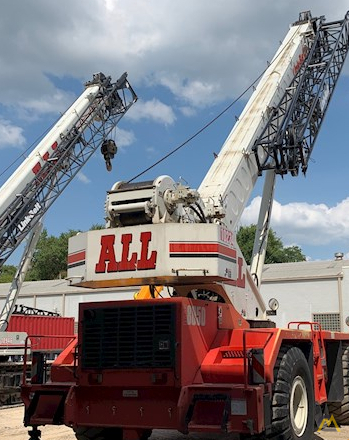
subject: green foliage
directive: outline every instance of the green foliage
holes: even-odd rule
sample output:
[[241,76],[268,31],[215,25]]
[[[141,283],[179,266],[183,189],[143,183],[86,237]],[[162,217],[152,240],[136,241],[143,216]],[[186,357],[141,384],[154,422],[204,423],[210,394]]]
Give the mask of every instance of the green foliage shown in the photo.
[[[67,271],[68,239],[81,231],[69,230],[68,232],[62,233],[59,237],[49,236],[46,229],[44,229],[41,235],[32,260],[32,267],[26,276],[26,280],[30,281],[52,279],[62,278],[66,277]],[[95,230],[104,229],[105,226],[100,224],[93,224],[89,230]]]
[[[269,231],[267,248],[265,262],[266,264],[275,263],[295,262],[300,261],[305,261],[306,257],[302,252],[301,248],[297,246],[291,246],[285,247],[279,237],[277,237],[274,231],[271,228]],[[256,224],[244,227],[240,227],[237,234],[237,241],[248,265],[251,263],[256,228]]]
[[28,273],[26,279],[31,281],[36,280],[54,279],[66,277],[67,267],[68,239],[73,236],[76,235],[79,231],[70,230],[70,231],[63,233],[58,237],[53,236],[49,236],[45,228],[39,239],[32,261],[32,268]]
[[12,282],[12,281],[17,269],[16,266],[10,265],[3,265],[2,269],[1,267],[0,279],[0,283],[5,283]]
[[89,229],[92,230],[98,230],[105,229],[105,225],[101,224],[92,224],[91,228]]

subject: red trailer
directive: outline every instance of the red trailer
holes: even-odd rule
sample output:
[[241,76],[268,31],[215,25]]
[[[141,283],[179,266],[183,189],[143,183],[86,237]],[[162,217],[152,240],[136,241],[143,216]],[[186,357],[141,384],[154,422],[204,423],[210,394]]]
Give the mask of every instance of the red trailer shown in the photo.
[[24,377],[31,376],[33,382],[43,379],[49,380],[52,361],[60,354],[74,336],[74,318],[55,316],[27,315],[13,314],[9,320],[8,330],[0,340],[0,406],[12,404],[20,402],[20,386],[23,375],[23,359],[25,351],[26,339],[29,348],[27,352],[26,362],[28,367]]
[[[74,318],[70,317],[45,316],[35,315],[19,315],[13,314],[10,319],[7,331],[10,332],[25,332],[30,339],[31,352],[36,351],[56,353],[60,353],[67,345],[67,338],[59,338],[58,336],[74,335]],[[36,338],[30,338],[35,334]]]

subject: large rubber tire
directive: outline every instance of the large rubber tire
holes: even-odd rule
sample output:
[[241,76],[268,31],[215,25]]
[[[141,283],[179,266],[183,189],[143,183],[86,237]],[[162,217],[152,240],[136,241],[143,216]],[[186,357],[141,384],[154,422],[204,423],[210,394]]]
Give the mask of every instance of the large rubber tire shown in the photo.
[[343,378],[344,396],[343,400],[339,403],[334,403],[328,404],[329,414],[334,416],[336,422],[342,425],[349,425],[349,344],[343,344],[342,349],[342,358]]
[[271,433],[267,438],[281,440],[310,440],[313,438],[314,426],[314,393],[311,375],[308,364],[302,351],[296,347],[281,350],[274,373],[274,382],[272,404],[272,416]]
[[111,428],[89,427],[79,427],[74,429],[75,435],[77,440],[122,440],[122,430],[119,428]]

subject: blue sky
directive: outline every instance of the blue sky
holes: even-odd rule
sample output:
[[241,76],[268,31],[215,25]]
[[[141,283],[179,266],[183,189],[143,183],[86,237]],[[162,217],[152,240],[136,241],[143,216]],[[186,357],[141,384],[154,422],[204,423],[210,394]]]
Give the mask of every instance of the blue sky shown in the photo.
[[[50,234],[57,235],[70,229],[88,230],[93,223],[103,223],[105,193],[117,181],[130,179],[149,166],[196,132],[236,98],[264,69],[300,11],[311,10],[314,16],[325,15],[328,21],[343,19],[349,2],[340,0],[331,3],[323,0],[302,1],[258,0],[243,2],[236,0],[194,0],[190,2],[181,0],[85,0],[83,9],[79,1],[48,2],[44,0],[27,0],[21,4],[21,15],[15,2],[3,3],[0,24],[0,185],[9,177],[25,152],[59,116],[83,90],[83,83],[92,78],[93,73],[100,71],[116,79],[125,71],[139,99],[119,124],[115,139],[119,148],[111,174],[107,172],[98,151],[46,214],[45,226]],[[349,256],[349,144],[349,59],[347,61],[315,147],[306,177],[278,179],[272,223],[273,228],[286,245],[298,244],[309,259],[332,259],[335,252],[341,251]],[[241,100],[212,126],[174,155],[143,176],[142,181],[167,173],[176,180],[183,179],[194,188],[198,187],[213,160],[213,153],[218,152],[246,101]],[[241,224],[256,222],[262,182],[258,182],[242,218]],[[19,257],[17,251],[8,263],[16,263]],[[5,171],[16,160],[15,164]]]

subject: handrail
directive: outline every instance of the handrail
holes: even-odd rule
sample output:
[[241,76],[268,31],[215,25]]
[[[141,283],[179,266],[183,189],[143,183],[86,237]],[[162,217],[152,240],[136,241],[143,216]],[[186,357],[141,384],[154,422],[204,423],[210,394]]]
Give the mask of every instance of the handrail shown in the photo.
[[[30,348],[28,341],[32,338],[61,338],[73,340],[76,338],[76,335],[28,335],[25,340],[24,354],[23,361],[23,370],[22,385],[26,385],[27,361],[28,363],[28,348]],[[71,342],[69,341],[67,345]]]
[[[291,329],[291,325],[297,324],[297,330],[300,330],[300,326],[303,325],[310,325],[310,330],[313,331],[322,331],[322,328],[320,323],[311,321],[292,321],[288,323],[288,329]],[[318,328],[316,329],[313,327],[317,326]]]

